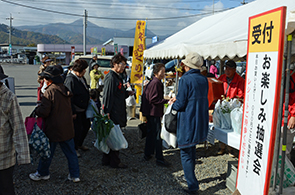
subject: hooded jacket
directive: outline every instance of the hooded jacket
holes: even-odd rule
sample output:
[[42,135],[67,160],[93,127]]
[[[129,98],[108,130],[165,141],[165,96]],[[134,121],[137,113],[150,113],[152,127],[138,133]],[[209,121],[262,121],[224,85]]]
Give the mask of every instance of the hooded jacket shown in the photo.
[[177,122],[177,139],[179,148],[186,148],[194,146],[200,142],[205,141],[207,137],[208,131],[209,120],[208,105],[208,81],[206,77],[200,74],[200,70],[195,69],[191,69],[183,75],[179,81],[179,88],[176,100],[171,108],[178,111]]
[[43,118],[43,130],[44,132],[51,142],[59,142],[66,141],[74,137],[74,130],[72,114],[71,105],[71,99],[72,93],[62,84],[55,84],[53,83],[47,87],[43,97],[42,96],[41,105],[35,109],[37,115]]

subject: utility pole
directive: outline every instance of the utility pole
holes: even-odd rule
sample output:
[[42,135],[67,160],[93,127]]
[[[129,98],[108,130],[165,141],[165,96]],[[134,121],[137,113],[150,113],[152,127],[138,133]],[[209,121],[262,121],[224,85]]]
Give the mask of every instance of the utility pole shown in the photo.
[[214,14],[214,0],[213,1],[213,16]]
[[13,60],[12,51],[12,43],[11,39],[12,33],[12,23],[13,17],[12,19],[12,15],[10,12],[10,17],[8,18],[6,18],[6,20],[10,20],[9,35],[9,49],[10,51],[9,52],[11,56],[11,64]]
[[86,35],[87,21],[87,12],[85,8],[84,12],[83,27],[83,55],[86,55]]

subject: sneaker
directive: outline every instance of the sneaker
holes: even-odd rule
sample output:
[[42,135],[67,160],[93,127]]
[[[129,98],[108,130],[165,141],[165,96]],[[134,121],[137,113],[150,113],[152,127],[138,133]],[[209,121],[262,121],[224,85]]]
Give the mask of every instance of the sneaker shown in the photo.
[[76,151],[77,157],[80,158],[81,156],[81,155],[77,149]]
[[172,164],[167,161],[163,159],[164,160],[156,160],[156,164],[159,166],[166,167],[172,166],[170,165]]
[[78,178],[73,178],[69,175],[71,174],[68,175],[68,180],[73,181],[75,183],[80,182],[80,179]]
[[228,154],[230,157],[235,158],[236,156],[234,152],[235,151],[229,151]]
[[37,170],[35,173],[33,173],[29,174],[29,177],[30,179],[35,181],[46,180],[50,179],[50,175],[45,176],[41,176],[38,172]]
[[78,148],[84,151],[86,151],[90,149],[86,146],[83,145]]
[[225,149],[220,149],[217,154],[220,155],[226,154],[225,153]]
[[152,157],[153,156],[148,156],[144,155],[144,159],[145,161],[149,161]]
[[193,195],[199,195],[199,194],[198,190],[192,191],[188,189],[184,188],[183,191],[188,194]]

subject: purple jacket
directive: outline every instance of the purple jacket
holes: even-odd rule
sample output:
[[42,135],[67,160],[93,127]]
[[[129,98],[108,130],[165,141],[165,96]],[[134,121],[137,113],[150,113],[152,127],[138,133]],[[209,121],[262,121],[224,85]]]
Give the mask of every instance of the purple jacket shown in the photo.
[[168,100],[165,100],[164,97],[164,88],[162,83],[158,78],[154,77],[153,78],[153,79],[146,87],[143,92],[142,98],[142,102],[140,110],[144,116],[153,116],[162,117],[164,113],[163,112],[164,108],[164,104],[168,102]]

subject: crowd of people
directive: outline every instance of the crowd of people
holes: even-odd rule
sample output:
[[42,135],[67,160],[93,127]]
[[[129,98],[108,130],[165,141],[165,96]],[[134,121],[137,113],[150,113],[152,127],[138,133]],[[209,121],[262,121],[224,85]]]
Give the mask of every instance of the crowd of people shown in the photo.
[[[122,129],[127,126],[126,103],[125,99],[135,93],[126,89],[130,86],[124,75],[127,60],[122,54],[116,54],[111,60],[111,71],[105,76],[98,70],[99,66],[94,57],[89,64],[84,60],[79,59],[70,64],[69,70],[65,75],[61,66],[51,65],[51,59],[47,57],[43,58],[38,75],[38,81],[40,85],[37,90],[38,97],[35,111],[36,115],[43,118],[43,130],[49,140],[50,148],[50,158],[40,158],[36,172],[29,174],[31,180],[37,181],[50,179],[49,168],[57,145],[59,144],[68,161],[69,174],[68,179],[73,182],[80,182],[79,164],[78,159],[81,155],[79,150],[90,150],[83,143],[90,129],[93,115],[89,114],[89,108],[95,108],[95,112],[104,114]],[[161,131],[161,119],[164,113],[164,104],[173,104],[171,109],[177,111],[177,143],[180,150],[181,161],[188,187],[183,190],[189,194],[198,194],[199,185],[195,175],[196,145],[207,139],[209,119],[208,104],[208,82],[207,77],[216,77],[223,82],[224,97],[244,99],[244,79],[236,73],[236,63],[232,60],[228,60],[225,64],[224,74],[218,77],[216,66],[212,63],[208,73],[204,68],[203,59],[198,53],[189,53],[181,63],[182,72],[177,96],[169,99],[164,99],[164,88],[162,80],[165,76],[165,65],[161,63],[155,64],[153,68],[153,76],[150,82],[144,88],[140,110],[147,119],[147,132],[143,159],[149,161],[155,153],[156,162],[158,166],[168,167],[172,164],[164,159],[162,146]],[[16,162],[23,164],[30,163],[28,141],[19,105],[16,97],[1,81],[7,77],[1,67],[0,78],[0,106],[1,110],[0,121],[0,194],[14,194],[13,183],[13,168]],[[129,167],[120,160],[119,151],[110,150],[108,154],[103,153],[102,165],[114,168],[125,168]],[[289,107],[290,115],[288,119],[290,137],[294,137],[295,120],[294,109],[295,89],[290,94],[290,100]],[[84,76],[88,67],[93,69],[89,72],[91,81],[89,86]],[[104,85],[101,105],[99,80],[104,80]],[[226,145],[220,142],[220,155],[226,153]],[[232,153],[233,148],[228,147],[228,153]],[[291,90],[295,86],[294,81],[291,85]],[[293,75],[291,81],[295,80]]]

